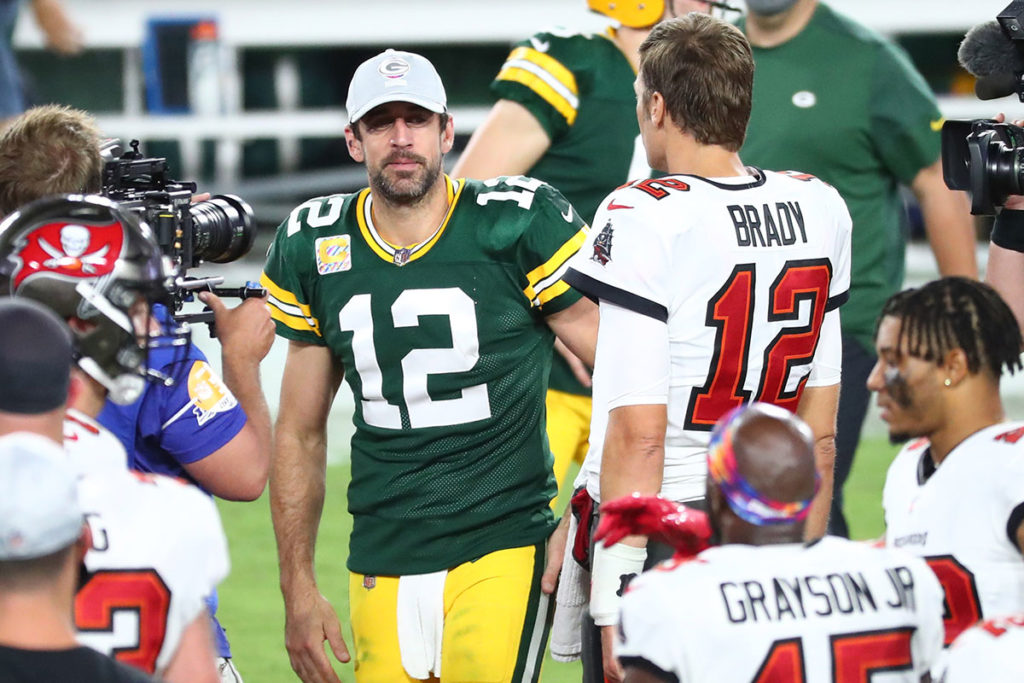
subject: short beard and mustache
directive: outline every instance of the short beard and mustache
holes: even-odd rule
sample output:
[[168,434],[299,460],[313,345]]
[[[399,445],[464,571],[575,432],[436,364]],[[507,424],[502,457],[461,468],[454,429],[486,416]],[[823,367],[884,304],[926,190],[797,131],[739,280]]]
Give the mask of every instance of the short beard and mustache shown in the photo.
[[[373,194],[391,204],[408,206],[417,204],[423,199],[437,180],[441,172],[441,162],[440,158],[433,166],[429,165],[427,158],[408,152],[394,153],[383,160],[379,167],[368,176]],[[397,177],[387,175],[386,170],[390,163],[408,161],[420,164],[421,171],[399,172]],[[422,175],[417,181],[416,175]]]

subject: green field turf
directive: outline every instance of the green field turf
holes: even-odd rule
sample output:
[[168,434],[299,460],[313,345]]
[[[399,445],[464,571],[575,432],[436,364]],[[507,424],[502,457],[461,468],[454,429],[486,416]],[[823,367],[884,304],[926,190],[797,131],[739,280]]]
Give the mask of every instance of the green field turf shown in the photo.
[[[221,587],[219,616],[228,633],[238,667],[247,683],[272,683],[297,680],[290,668],[283,642],[283,604],[278,585],[275,544],[269,514],[268,499],[265,495],[253,503],[220,503],[222,518],[229,539],[232,563],[231,574]],[[320,588],[347,622],[347,573],[345,566],[347,541],[351,520],[346,510],[344,494],[350,472],[345,464],[328,467],[327,496],[319,534],[317,572]],[[861,539],[876,538],[882,533],[881,489],[887,466],[897,450],[883,438],[875,437],[863,440],[857,456],[854,471],[846,490],[848,516],[853,537]],[[559,664],[549,660],[545,664],[541,678],[545,683],[580,681],[579,664]],[[353,681],[351,665],[339,665],[337,669],[343,681]],[[345,626],[346,642],[351,643],[350,632]]]

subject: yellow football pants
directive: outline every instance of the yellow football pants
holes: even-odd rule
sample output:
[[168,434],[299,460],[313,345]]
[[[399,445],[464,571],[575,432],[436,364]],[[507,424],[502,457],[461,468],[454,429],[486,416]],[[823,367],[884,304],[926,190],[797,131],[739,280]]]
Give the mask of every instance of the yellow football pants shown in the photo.
[[[441,683],[504,683],[537,681],[548,635],[551,600],[539,588],[545,562],[545,544],[497,551],[448,571],[444,587],[444,621],[441,656]],[[351,623],[354,636],[354,660],[357,683],[411,683],[417,680],[410,677],[402,666],[397,633],[397,602],[399,577],[383,576],[370,577],[350,572],[349,590]]]

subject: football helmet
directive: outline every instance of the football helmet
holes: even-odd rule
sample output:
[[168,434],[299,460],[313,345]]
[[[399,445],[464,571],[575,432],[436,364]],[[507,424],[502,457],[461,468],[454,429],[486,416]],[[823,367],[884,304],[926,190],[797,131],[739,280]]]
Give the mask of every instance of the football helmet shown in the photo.
[[620,23],[621,25],[632,28],[643,28],[653,25],[662,19],[665,11],[665,0],[587,0],[588,9],[609,17]]
[[141,395],[148,372],[146,355],[150,346],[150,314],[152,303],[167,302],[173,290],[173,269],[164,257],[147,224],[102,196],[60,195],[33,202],[12,213],[0,225],[0,293],[33,299],[51,308],[69,323],[75,339],[75,360],[79,368],[105,387],[114,403],[129,404]]

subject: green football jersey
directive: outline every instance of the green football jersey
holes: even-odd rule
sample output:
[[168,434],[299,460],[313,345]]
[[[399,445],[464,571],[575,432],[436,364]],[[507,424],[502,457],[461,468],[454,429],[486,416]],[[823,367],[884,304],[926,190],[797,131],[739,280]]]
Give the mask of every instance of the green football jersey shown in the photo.
[[531,178],[509,177],[484,182],[446,179],[451,207],[436,234],[412,249],[397,249],[382,238],[373,225],[371,191],[317,198],[299,206],[279,228],[260,280],[270,293],[271,311],[281,337],[327,346],[341,362],[355,401],[348,504],[354,519],[347,567],[358,573],[392,575],[427,573],[451,567],[496,550],[538,543],[551,532],[554,522],[548,503],[556,492],[545,431],[545,392],[554,337],[543,317],[574,304],[581,296],[561,279],[566,262],[584,241],[586,226],[565,199],[552,187]]
[[[639,137],[634,88],[635,73],[625,54],[604,34],[543,32],[515,45],[490,88],[497,97],[517,102],[527,108],[545,130],[551,141],[549,149],[526,174],[555,186],[589,222],[606,195],[630,179],[630,169],[646,178],[650,173]],[[587,396],[591,392],[576,379],[561,356],[556,355],[550,381],[550,388]]]
[[904,53],[890,41],[819,3],[810,22],[797,37],[773,48],[752,48],[755,65],[752,115],[745,142],[739,154],[745,163],[776,170],[794,170],[810,173],[834,186],[846,202],[853,221],[850,301],[842,309],[843,332],[855,336],[866,349],[873,349],[874,324],[885,300],[902,286],[905,253],[904,206],[897,187],[939,159],[941,115],[930,89]]

